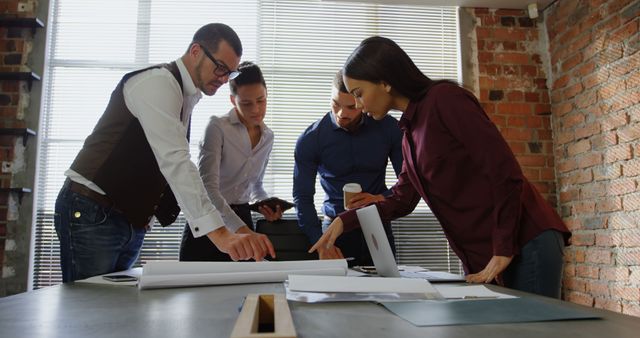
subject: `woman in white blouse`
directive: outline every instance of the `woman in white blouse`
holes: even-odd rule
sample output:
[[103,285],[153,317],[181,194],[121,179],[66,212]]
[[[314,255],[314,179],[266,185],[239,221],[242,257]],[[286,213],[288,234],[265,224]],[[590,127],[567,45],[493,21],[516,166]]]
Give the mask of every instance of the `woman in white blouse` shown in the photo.
[[[253,231],[253,223],[248,203],[269,198],[263,187],[262,181],[272,148],[274,137],[273,132],[263,122],[266,113],[267,97],[266,83],[259,67],[251,62],[242,62],[237,69],[242,73],[229,82],[231,94],[230,98],[233,108],[223,116],[212,116],[205,132],[204,138],[200,143],[199,170],[209,196],[216,208],[220,211],[226,226],[230,232],[247,233]],[[183,235],[180,253],[180,261],[231,261],[230,255],[220,252],[207,237],[194,238],[187,224]],[[275,211],[268,207],[260,207],[260,211],[269,222],[282,218],[282,210],[278,207]]]

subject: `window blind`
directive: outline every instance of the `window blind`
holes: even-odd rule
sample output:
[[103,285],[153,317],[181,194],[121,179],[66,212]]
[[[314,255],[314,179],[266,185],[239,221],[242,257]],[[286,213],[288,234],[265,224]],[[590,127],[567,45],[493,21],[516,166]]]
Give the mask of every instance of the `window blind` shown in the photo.
[[[33,277],[33,289],[61,282],[59,267],[59,245],[53,225],[55,198],[65,178],[63,172],[68,168],[103,111],[112,91],[124,73],[150,65],[175,60],[184,53],[195,30],[208,22],[223,22],[234,28],[242,40],[244,49],[243,60],[253,60],[263,68],[268,87],[268,105],[266,123],[275,133],[275,142],[264,182],[267,193],[292,201],[293,152],[297,138],[306,127],[329,111],[333,75],[361,40],[372,35],[381,35],[394,39],[407,51],[423,72],[434,78],[459,79],[457,28],[457,10],[453,7],[396,6],[318,1],[216,0],[185,0],[180,2],[165,0],[52,0],[48,44],[38,159]],[[422,201],[414,213],[393,223],[399,263],[421,265],[440,270],[460,272],[460,264],[449,248],[437,222]],[[181,216],[176,223],[166,228],[156,227],[147,234],[138,265],[150,260],[176,259],[185,219]],[[223,86],[214,97],[203,97],[193,113],[191,139],[192,161],[197,159],[197,146],[210,115],[224,115],[230,108],[228,86]],[[315,202],[319,210],[324,196],[318,182]],[[390,164],[387,170],[387,183],[390,187],[396,179]],[[284,217],[295,218],[294,211],[289,211]],[[391,113],[398,119],[400,113]]]

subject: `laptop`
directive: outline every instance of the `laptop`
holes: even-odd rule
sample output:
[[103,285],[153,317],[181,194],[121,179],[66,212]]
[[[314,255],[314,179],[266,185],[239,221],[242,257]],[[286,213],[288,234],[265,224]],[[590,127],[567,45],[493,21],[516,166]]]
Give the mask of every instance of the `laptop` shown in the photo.
[[392,251],[377,209],[375,205],[372,205],[356,210],[356,213],[371,256],[375,266],[377,274],[382,277],[393,277],[422,278],[432,282],[465,282],[464,276],[445,272],[433,271],[421,271],[417,272],[403,271],[399,270]]

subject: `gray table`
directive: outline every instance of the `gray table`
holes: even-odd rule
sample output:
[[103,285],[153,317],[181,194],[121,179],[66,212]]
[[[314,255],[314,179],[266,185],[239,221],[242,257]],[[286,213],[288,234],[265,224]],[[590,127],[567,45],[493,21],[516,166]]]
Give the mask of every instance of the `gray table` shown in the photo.
[[[249,293],[285,293],[282,284],[260,284],[139,291],[133,287],[86,284],[70,284],[51,287],[0,299],[0,336],[4,338],[15,337],[168,337],[229,337],[235,322],[243,296]],[[628,316],[597,309],[588,309],[603,317],[598,320],[586,320],[526,323],[428,327],[416,327],[387,311],[384,307],[371,303],[340,303],[306,304],[289,302],[299,337],[511,337],[614,337],[618,338],[637,337],[640,330],[640,318]],[[522,296],[530,296],[517,292],[510,292]],[[507,289],[493,288],[503,292]]]

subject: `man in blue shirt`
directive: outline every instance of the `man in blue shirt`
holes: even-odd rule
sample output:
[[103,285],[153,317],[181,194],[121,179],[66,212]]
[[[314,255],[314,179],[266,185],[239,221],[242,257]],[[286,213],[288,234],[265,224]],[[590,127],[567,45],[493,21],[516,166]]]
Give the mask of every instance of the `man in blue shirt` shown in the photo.
[[[342,73],[338,72],[335,77],[332,93],[332,110],[305,130],[299,138],[296,145],[293,190],[293,196],[297,211],[299,225],[311,243],[315,243],[336,216],[344,211],[343,194],[342,187],[348,183],[359,183],[363,192],[355,196],[347,207],[355,208],[382,200],[392,192],[385,185],[385,178],[387,163],[390,158],[397,177],[402,167],[402,157],[401,148],[402,134],[397,125],[397,120],[389,115],[379,122],[364,114],[361,109],[356,109],[355,98],[347,91],[342,78]],[[354,257],[348,265],[372,265],[371,258],[360,229],[342,235],[335,243],[345,257]],[[316,176],[318,172],[325,195],[322,210],[324,217],[321,225],[314,203]],[[392,249],[394,245],[390,224],[384,224]],[[331,258],[332,253],[319,251],[321,257]]]

